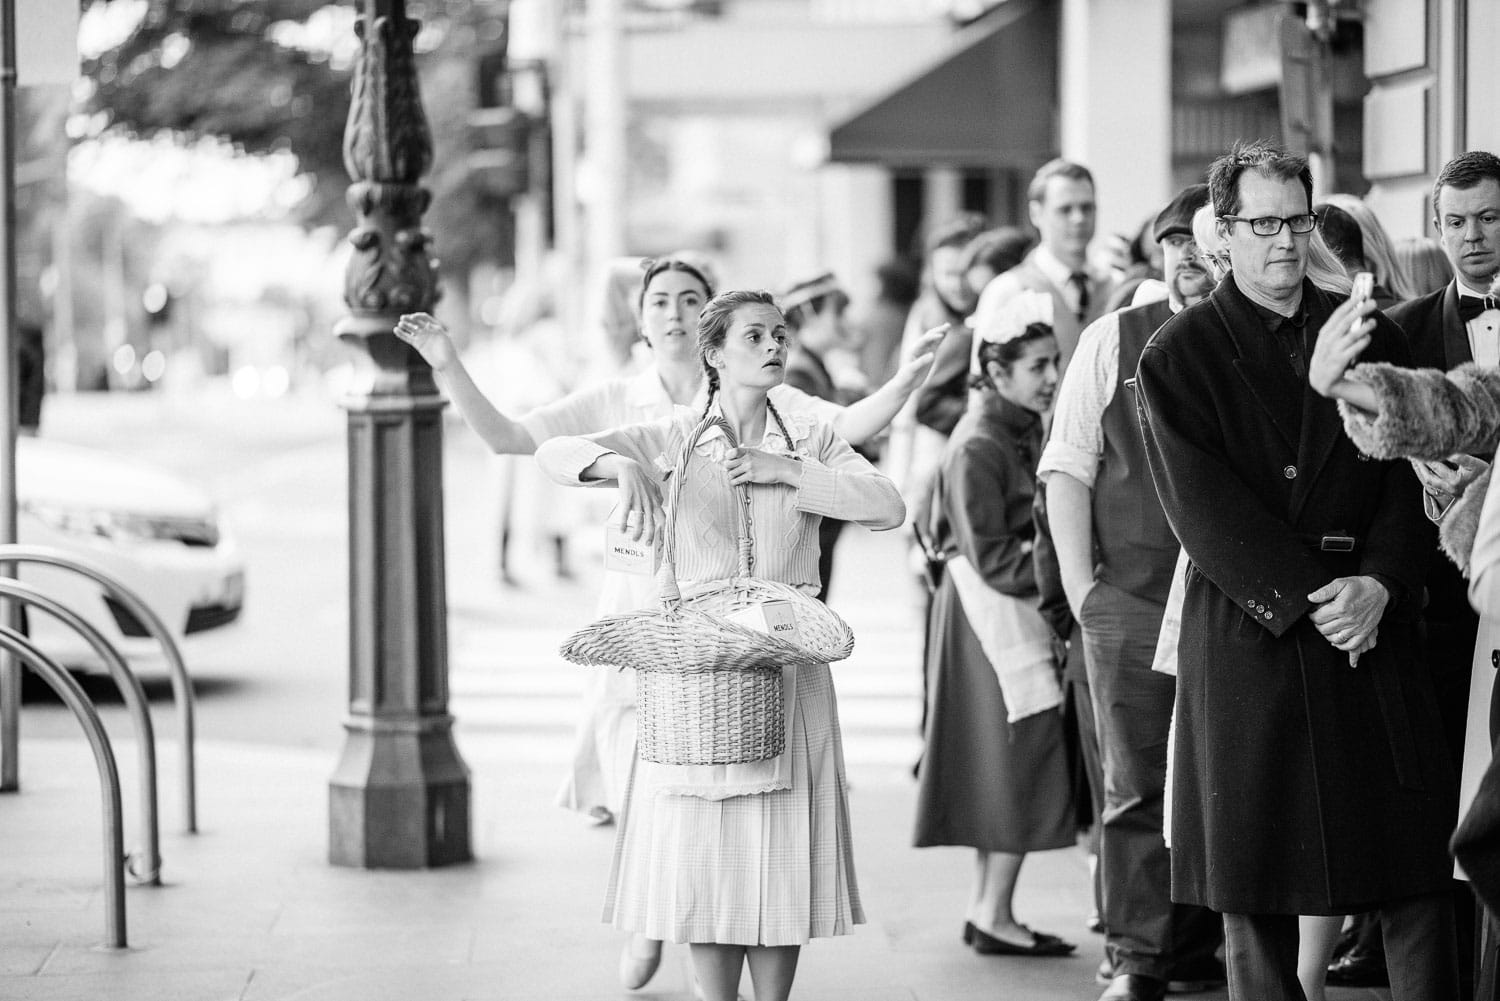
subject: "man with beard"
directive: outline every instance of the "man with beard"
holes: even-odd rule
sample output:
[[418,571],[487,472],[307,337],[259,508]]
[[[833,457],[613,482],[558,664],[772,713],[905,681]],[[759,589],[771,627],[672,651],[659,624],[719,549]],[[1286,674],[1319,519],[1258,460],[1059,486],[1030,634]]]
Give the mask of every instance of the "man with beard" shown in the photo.
[[1060,387],[1052,435],[1039,464],[1064,591],[1082,629],[1087,672],[1103,761],[1104,789],[1100,858],[1107,954],[1100,975],[1109,985],[1100,1001],[1160,1001],[1168,988],[1200,990],[1223,982],[1223,968],[1213,955],[1223,936],[1219,917],[1204,908],[1172,904],[1170,859],[1162,831],[1167,738],[1175,692],[1174,679],[1151,669],[1178,549],[1146,465],[1133,385],[1137,362],[1149,338],[1176,312],[1205,298],[1214,284],[1197,252],[1191,226],[1194,212],[1208,201],[1208,186],[1196,183],[1180,192],[1153,220],[1152,236],[1163,249],[1168,298],[1106,315],[1083,330],[1074,359]]

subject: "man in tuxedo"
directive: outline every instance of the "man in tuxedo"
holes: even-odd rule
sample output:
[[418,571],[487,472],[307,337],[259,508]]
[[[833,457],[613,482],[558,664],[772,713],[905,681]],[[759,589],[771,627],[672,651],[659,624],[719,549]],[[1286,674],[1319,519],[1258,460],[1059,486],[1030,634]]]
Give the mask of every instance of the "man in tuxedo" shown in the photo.
[[[1467,151],[1447,162],[1434,183],[1434,225],[1456,278],[1442,289],[1387,310],[1408,337],[1415,366],[1449,370],[1470,362],[1492,367],[1500,364],[1500,310],[1488,291],[1500,268],[1500,157],[1485,151]],[[1422,648],[1436,686],[1445,737],[1456,769],[1461,767],[1460,817],[1489,759],[1492,670],[1472,671],[1476,658],[1488,666],[1491,649],[1500,645],[1500,619],[1484,621],[1485,642],[1477,644],[1482,622],[1468,601],[1466,580],[1452,562],[1436,549],[1428,556],[1427,603],[1423,613]],[[1445,462],[1413,463],[1424,488],[1424,506],[1430,519],[1440,520],[1492,457],[1459,455]],[[1458,922],[1461,972],[1470,973],[1473,945],[1467,934],[1474,925],[1462,913]],[[1455,903],[1462,912],[1472,907],[1467,890],[1459,886]],[[1330,982],[1348,979],[1331,969]],[[1466,719],[1470,751],[1465,753]]]
[[[1471,151],[1454,158],[1441,169],[1434,186],[1434,220],[1444,252],[1455,271],[1455,279],[1441,290],[1391,308],[1387,313],[1407,334],[1414,366],[1449,370],[1473,361],[1486,366],[1500,365],[1500,311],[1487,292],[1500,267],[1500,158],[1487,152]],[[1462,754],[1465,709],[1478,619],[1467,599],[1465,581],[1452,562],[1436,550],[1431,554],[1427,584],[1428,599],[1424,617],[1424,649],[1437,685],[1445,731],[1455,763]],[[1437,521],[1485,465],[1484,460],[1455,455],[1450,462],[1415,463],[1424,491],[1424,505],[1430,518]]]

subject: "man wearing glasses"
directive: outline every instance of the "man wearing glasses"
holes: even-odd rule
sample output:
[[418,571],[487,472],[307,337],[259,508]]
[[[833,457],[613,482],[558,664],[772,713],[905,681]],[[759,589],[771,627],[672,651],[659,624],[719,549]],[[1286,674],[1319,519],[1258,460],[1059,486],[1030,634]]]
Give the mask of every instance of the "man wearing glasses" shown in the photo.
[[[1209,168],[1210,199],[1233,269],[1208,298],[1169,319],[1143,351],[1136,375],[1145,451],[1163,508],[1189,559],[1180,636],[1171,842],[1173,899],[1224,913],[1230,999],[1274,1001],[1304,997],[1296,976],[1298,916],[1380,910],[1384,924],[1393,1000],[1458,997],[1446,841],[1453,819],[1453,781],[1428,675],[1417,667],[1415,615],[1433,529],[1421,512],[1420,487],[1408,463],[1365,460],[1344,435],[1336,406],[1311,392],[1306,376],[1313,338],[1325,323],[1347,323],[1350,306],[1306,280],[1312,184],[1306,160],[1265,143],[1239,144]],[[1401,330],[1375,312],[1371,343],[1361,360],[1409,363]]]

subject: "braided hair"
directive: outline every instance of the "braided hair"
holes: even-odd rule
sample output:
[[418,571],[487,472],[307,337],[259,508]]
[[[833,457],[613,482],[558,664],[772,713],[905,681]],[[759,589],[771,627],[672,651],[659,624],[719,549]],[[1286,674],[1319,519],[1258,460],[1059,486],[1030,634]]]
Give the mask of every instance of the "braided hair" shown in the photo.
[[697,339],[698,353],[707,378],[708,390],[705,414],[720,388],[718,371],[708,363],[708,350],[723,346],[735,312],[742,306],[756,304],[778,308],[771,292],[748,290],[735,290],[717,294],[705,305],[699,316]]

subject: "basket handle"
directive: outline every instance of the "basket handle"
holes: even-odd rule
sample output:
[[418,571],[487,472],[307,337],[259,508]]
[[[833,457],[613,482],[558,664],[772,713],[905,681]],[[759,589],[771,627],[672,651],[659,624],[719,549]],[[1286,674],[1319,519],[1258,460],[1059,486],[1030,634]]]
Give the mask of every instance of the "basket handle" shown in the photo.
[[[713,426],[721,427],[732,447],[739,447],[734,431],[722,415],[714,414],[705,416],[688,436],[675,463],[666,507],[662,564],[658,574],[658,588],[663,604],[676,605],[681,599],[675,568],[676,544],[676,523],[680,500],[689,460],[699,439]],[[754,562],[749,520],[750,496],[748,486],[743,485],[735,489],[739,499],[737,515],[739,577],[750,577]]]

